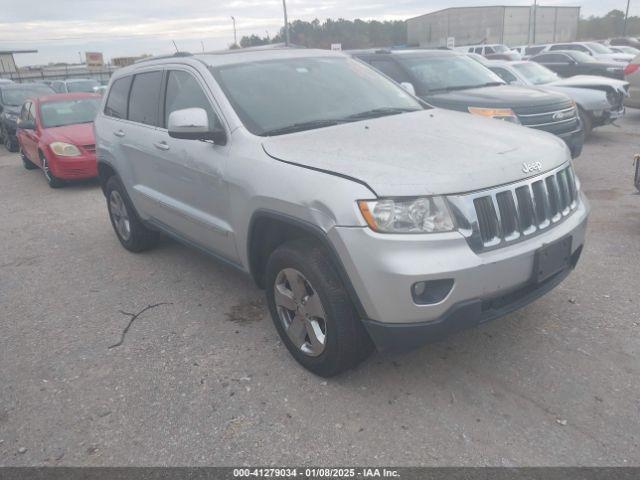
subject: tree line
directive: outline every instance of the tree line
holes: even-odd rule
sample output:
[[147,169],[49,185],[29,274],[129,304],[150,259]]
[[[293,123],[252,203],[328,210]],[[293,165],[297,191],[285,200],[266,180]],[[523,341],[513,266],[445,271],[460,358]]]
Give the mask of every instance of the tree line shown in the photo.
[[[290,23],[290,42],[296,45],[312,48],[330,49],[331,44],[340,43],[343,49],[353,49],[377,47],[389,47],[406,45],[407,41],[406,21],[365,21],[358,19],[352,21],[343,19],[334,20],[328,19],[323,22],[316,19],[310,22],[297,20]],[[603,39],[621,36],[624,23],[624,12],[617,10],[613,10],[601,17],[591,16],[587,18],[580,18],[578,26],[578,39]],[[272,37],[267,36],[263,37],[257,35],[243,36],[238,45],[243,48],[284,42],[284,27],[280,32]],[[628,18],[627,29],[627,35],[640,35],[640,17],[633,16]],[[236,44],[230,48],[239,48]]]

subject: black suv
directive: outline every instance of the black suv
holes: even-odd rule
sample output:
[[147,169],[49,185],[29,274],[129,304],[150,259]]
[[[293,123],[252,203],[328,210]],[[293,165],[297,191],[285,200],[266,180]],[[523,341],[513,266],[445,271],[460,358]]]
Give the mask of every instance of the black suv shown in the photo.
[[12,152],[16,152],[19,148],[16,136],[16,123],[23,104],[28,98],[41,96],[55,93],[51,88],[43,84],[27,83],[29,84],[10,83],[12,84],[0,84],[0,141],[4,143],[7,149]]
[[574,159],[580,155],[584,141],[584,134],[574,102],[566,95],[536,88],[508,85],[487,68],[463,54],[441,50],[414,50],[380,51],[353,52],[352,55],[382,72],[433,106],[500,119],[555,134],[566,142]]
[[591,75],[608,77],[620,80],[624,80],[624,72],[625,64],[620,62],[599,60],[581,51],[553,51],[541,53],[530,58],[530,60],[540,64],[555,72],[562,77],[569,77],[579,75]]

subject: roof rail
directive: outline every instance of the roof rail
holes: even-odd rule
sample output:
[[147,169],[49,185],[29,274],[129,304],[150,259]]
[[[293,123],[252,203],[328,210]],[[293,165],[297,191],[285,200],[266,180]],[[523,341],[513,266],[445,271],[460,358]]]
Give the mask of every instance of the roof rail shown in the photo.
[[172,54],[153,56],[148,57],[137,60],[134,63],[136,64],[154,60],[170,58],[183,57],[189,57],[193,55],[189,52],[185,52],[179,51]]

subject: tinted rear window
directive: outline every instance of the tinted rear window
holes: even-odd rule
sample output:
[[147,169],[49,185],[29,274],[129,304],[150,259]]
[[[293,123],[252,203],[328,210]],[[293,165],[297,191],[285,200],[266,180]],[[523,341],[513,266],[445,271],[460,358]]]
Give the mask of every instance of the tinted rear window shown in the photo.
[[156,71],[135,75],[131,91],[129,105],[129,120],[140,123],[153,126],[159,126],[158,115],[162,77],[162,71]]
[[110,90],[104,113],[109,116],[125,119],[127,118],[127,108],[130,85],[133,78],[129,76],[116,80],[113,84]]

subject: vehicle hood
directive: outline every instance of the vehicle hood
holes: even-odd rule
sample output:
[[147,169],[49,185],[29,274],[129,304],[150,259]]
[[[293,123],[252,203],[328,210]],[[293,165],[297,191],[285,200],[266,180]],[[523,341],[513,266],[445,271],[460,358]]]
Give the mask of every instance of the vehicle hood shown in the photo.
[[610,88],[626,96],[629,83],[625,81],[613,79],[605,77],[585,75],[580,75],[572,77],[560,79],[544,85],[546,86],[555,86],[570,87],[601,90]]
[[264,151],[274,159],[350,178],[366,184],[379,196],[409,196],[460,193],[484,189],[524,179],[541,172],[523,174],[523,163],[542,162],[542,171],[552,169],[568,161],[570,155],[564,142],[553,135],[496,120],[437,109],[432,109],[267,138],[263,142]]
[[634,59],[634,55],[628,54],[613,53],[611,54],[597,54],[596,57],[601,60],[609,62],[629,62]]
[[76,124],[57,127],[46,128],[43,132],[46,137],[48,143],[55,141],[61,141],[77,145],[91,145],[95,144],[95,138],[93,128],[93,123],[84,123],[82,124]]
[[13,115],[20,115],[22,106],[5,105],[2,113],[5,113]]
[[613,107],[607,98],[607,90],[610,87],[606,87],[602,90],[593,88],[583,88],[549,84],[543,86],[544,89],[550,91],[564,94],[573,100],[582,108],[587,111],[600,110],[608,110]]
[[476,107],[499,108],[511,108],[543,106],[566,101],[566,97],[560,94],[554,93],[537,88],[512,85],[483,87],[422,96],[428,103],[438,107],[466,112],[470,106]]

